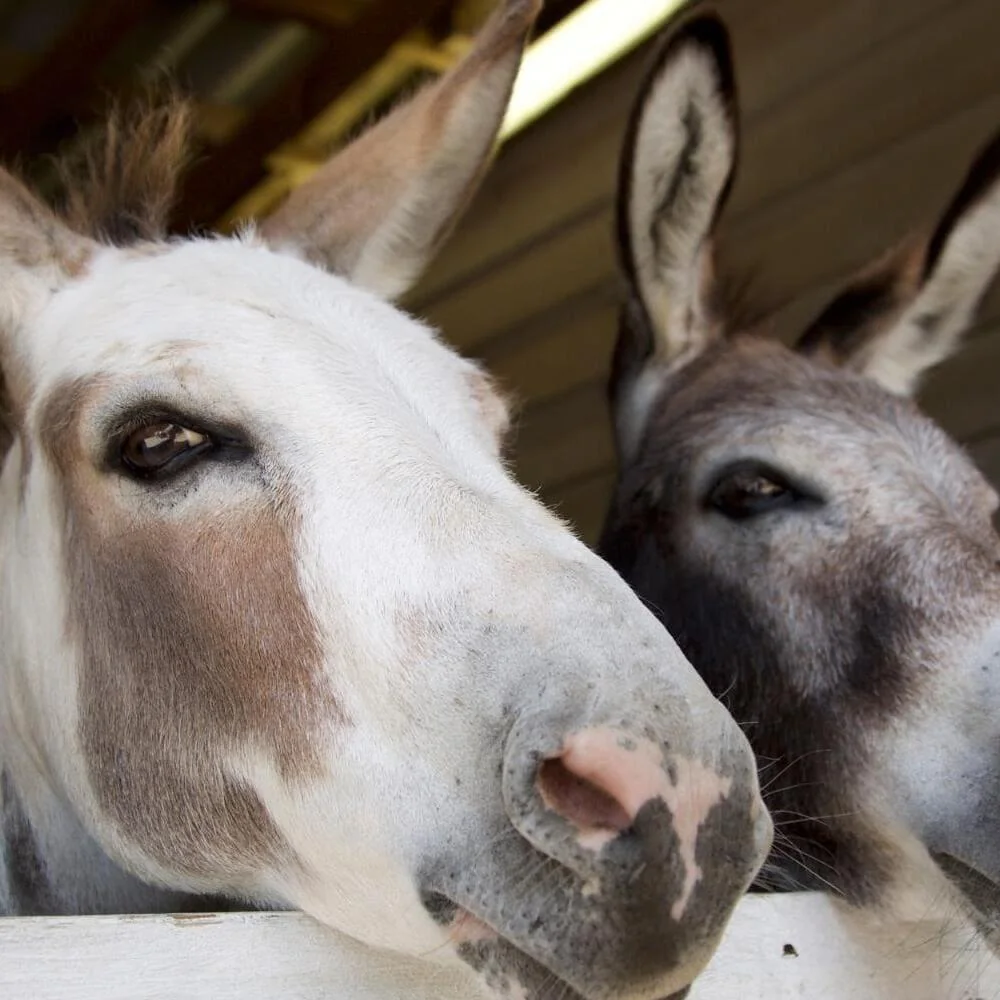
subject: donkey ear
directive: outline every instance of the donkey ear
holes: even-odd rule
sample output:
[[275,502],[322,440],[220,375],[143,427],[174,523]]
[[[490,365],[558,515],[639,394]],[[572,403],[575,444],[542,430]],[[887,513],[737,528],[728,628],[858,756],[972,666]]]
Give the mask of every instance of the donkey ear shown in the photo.
[[274,245],[293,245],[315,261],[386,298],[397,298],[414,284],[422,270],[447,235],[475,191],[492,154],[529,33],[542,0],[506,0],[486,24],[469,54],[451,71],[398,108],[325,165],[260,226],[264,237]]
[[718,329],[710,304],[712,289],[711,235],[734,178],[739,143],[735,83],[728,32],[720,20],[710,14],[690,21],[669,37],[646,79],[632,112],[621,162],[617,211],[620,264],[630,286],[632,312],[639,311],[651,340],[647,348],[669,366],[691,359],[707,345]]
[[29,390],[20,361],[23,350],[19,344],[29,316],[37,309],[42,308],[51,295],[68,282],[84,273],[97,244],[69,229],[13,176],[0,167],[0,360],[0,461],[5,456],[25,405]]
[[923,374],[955,352],[963,334],[971,324],[978,306],[1000,268],[1000,133],[980,153],[928,241],[870,271],[835,299],[803,335],[798,348],[865,374],[895,394],[913,395]]
[[11,174],[0,168],[0,338],[8,338],[15,332],[31,305],[43,300],[69,280],[81,274],[96,246],[92,241],[73,232]]

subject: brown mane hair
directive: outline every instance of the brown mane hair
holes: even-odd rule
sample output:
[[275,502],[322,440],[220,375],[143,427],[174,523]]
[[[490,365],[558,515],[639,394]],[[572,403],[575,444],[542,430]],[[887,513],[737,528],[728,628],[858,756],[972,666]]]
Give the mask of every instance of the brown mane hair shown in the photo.
[[82,133],[55,161],[56,188],[54,206],[69,226],[79,233],[120,247],[164,239],[179,190],[181,177],[191,160],[192,109],[190,103],[174,91],[122,105],[114,104],[101,124]]

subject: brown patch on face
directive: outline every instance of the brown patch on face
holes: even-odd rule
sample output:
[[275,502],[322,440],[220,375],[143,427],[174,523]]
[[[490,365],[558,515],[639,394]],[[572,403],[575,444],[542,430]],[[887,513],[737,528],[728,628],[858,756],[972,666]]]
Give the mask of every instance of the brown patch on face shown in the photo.
[[262,500],[209,514],[196,521],[167,521],[120,508],[105,484],[109,473],[96,469],[81,446],[81,420],[100,383],[92,378],[57,387],[42,407],[41,443],[59,473],[65,517],[64,541],[71,602],[67,629],[82,658],[78,689],[80,735],[97,800],[129,839],[170,870],[238,886],[262,866],[286,856],[288,850],[256,793],[231,775],[227,759],[245,751],[270,758],[287,781],[319,771],[316,737],[323,722],[344,720],[323,680],[320,642],[297,579],[293,542],[296,519],[290,506]]

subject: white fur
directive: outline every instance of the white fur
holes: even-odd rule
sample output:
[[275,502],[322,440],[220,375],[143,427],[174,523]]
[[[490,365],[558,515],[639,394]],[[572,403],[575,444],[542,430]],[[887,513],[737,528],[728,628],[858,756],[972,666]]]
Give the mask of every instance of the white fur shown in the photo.
[[[482,974],[491,996],[503,997],[508,976],[580,984],[591,994],[637,995],[631,960],[637,909],[623,887],[582,897],[593,862],[566,856],[544,831],[575,819],[543,807],[536,781],[539,755],[557,755],[569,734],[611,721],[699,764],[689,782],[716,795],[725,777],[726,809],[747,835],[691,834],[686,800],[635,840],[655,885],[672,883],[658,837],[683,833],[703,870],[724,853],[726,879],[701,892],[696,920],[664,918],[654,901],[645,909],[680,939],[659,970],[644,969],[641,990],[667,994],[687,985],[707,958],[769,845],[771,832],[747,741],[658,623],[621,579],[509,475],[496,436],[504,416],[476,367],[448,350],[428,329],[372,293],[397,294],[412,280],[465,200],[488,155],[537,0],[506,0],[465,63],[347,152],[296,194],[262,235],[127,249],[103,248],[71,233],[18,190],[0,191],[0,276],[5,292],[2,355],[21,410],[0,478],[0,768],[17,795],[4,809],[27,816],[50,893],[48,913],[177,908],[178,892],[212,893],[269,906],[298,907],[358,942],[437,963],[458,961],[457,931],[432,919],[426,895],[452,889],[459,925],[463,906],[509,941],[494,947]],[[83,607],[137,685],[127,641],[73,588],[67,555],[90,543],[74,519],[156,534],[238,524],[260,509],[288,514],[297,588],[318,638],[317,720],[303,720],[296,700],[257,735],[183,732],[185,756],[167,762],[193,788],[169,799],[149,776],[137,794],[118,773],[150,774],[118,763],[131,747],[114,745],[102,761],[88,760],[87,684],[95,669],[71,624]],[[155,487],[108,463],[122,443],[111,429],[152,401],[188,424],[233,427],[251,448],[242,461],[206,461]],[[168,801],[180,828],[208,835],[197,807],[209,780],[249,792],[272,825],[282,849],[227,853],[225,837],[193,869],[176,843],[165,849],[142,822],[126,822],[112,805],[149,810],[151,801]],[[81,378],[92,390],[73,419],[68,472],[45,449],[45,427],[60,393]],[[252,559],[224,580],[235,626],[269,629],[269,621],[245,622],[255,594]],[[276,752],[277,726],[301,729],[316,764],[291,767]],[[563,889],[539,898],[521,868],[537,861],[551,866]],[[177,757],[177,720],[163,707],[163,748]],[[543,929],[527,942],[525,912]],[[231,689],[210,708],[231,713]],[[571,899],[586,917],[567,918]],[[281,703],[280,675],[268,679]],[[338,277],[306,261],[324,261]],[[226,637],[204,636],[207,649]]]
[[[472,394],[472,366],[443,346],[425,327],[363,290],[253,241],[184,242],[152,256],[96,249],[85,276],[64,285],[38,310],[18,351],[34,378],[26,435],[36,438],[43,400],[67,379],[101,372],[108,386],[85,423],[80,463],[97,466],[106,444],[100,430],[108,413],[150,394],[247,429],[299,515],[298,577],[322,637],[325,675],[349,724],[331,718],[321,736],[322,778],[282,781],[260,747],[233,747],[228,773],[254,790],[301,863],[290,867],[265,867],[242,885],[183,877],[149,857],[104,815],[93,792],[79,737],[75,688],[80,656],[63,627],[72,598],[63,575],[57,473],[36,441],[30,470],[15,445],[0,477],[0,598],[4,628],[0,669],[0,761],[12,774],[27,811],[51,836],[44,845],[53,874],[78,868],[63,905],[82,907],[116,884],[112,897],[153,909],[149,891],[124,873],[109,874],[108,857],[144,880],[173,889],[236,892],[260,903],[300,907],[364,943],[416,955],[453,955],[447,931],[433,922],[417,896],[414,867],[452,837],[487,837],[500,804],[495,772],[482,770],[494,749],[483,741],[507,706],[527,697],[533,710],[549,704],[526,692],[552,687],[555,708],[563,685],[584,685],[596,703],[620,703],[626,713],[653,697],[674,705],[669,737],[708,762],[746,744],[665,632],[615,574],[509,476],[500,458],[491,420]],[[109,476],[117,518],[187,523],[226,510],[233,519],[260,496],[254,479],[209,470],[168,508],[141,484]],[[408,618],[428,630],[416,639],[406,627]]]

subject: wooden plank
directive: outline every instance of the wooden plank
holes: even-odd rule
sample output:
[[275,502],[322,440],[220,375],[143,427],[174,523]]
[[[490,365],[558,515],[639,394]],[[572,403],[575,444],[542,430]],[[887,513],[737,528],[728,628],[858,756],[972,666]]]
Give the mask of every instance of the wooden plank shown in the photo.
[[472,1000],[474,992],[464,971],[429,962],[419,962],[372,950],[297,913],[258,913],[154,916],[0,919],[0,995],[6,1000],[402,1000]]
[[1000,88],[995,93],[923,131],[914,134],[822,182],[798,191],[741,219],[724,221],[722,234],[727,259],[739,269],[760,273],[777,299],[790,301],[798,291],[836,278],[879,255],[909,231],[934,220],[959,183],[974,154],[1000,123]]
[[[523,412],[514,451],[514,467],[519,478],[533,488],[540,488],[544,497],[550,502],[590,478],[603,476],[615,462],[612,427],[605,399],[605,376],[603,371],[599,377],[555,397],[543,396]],[[1000,392],[1000,324],[995,321],[981,330],[958,354],[930,376],[919,398],[920,407],[958,441],[970,441],[996,427],[1000,432],[1000,408],[996,405]]]
[[126,35],[147,15],[154,5],[152,0],[90,0],[42,60],[13,90],[0,95],[0,156],[7,158],[37,152],[43,139],[43,129],[50,120],[71,105],[79,106],[82,93],[93,94],[97,85],[96,69]]
[[295,20],[323,30],[339,30],[356,18],[363,7],[363,0],[231,0],[232,6],[238,10],[279,20]]
[[767,0],[719,0],[717,7],[730,25],[739,64],[741,99],[748,123],[753,123],[785,102],[797,100],[799,95],[813,90],[823,82],[838,79],[855,72],[859,62],[896,45],[913,27],[947,14],[958,5],[956,0],[837,0]]
[[945,119],[990,94],[1000,94],[995,39],[1000,36],[1000,5],[993,0],[965,0],[921,21],[888,44],[873,46],[847,71],[825,79],[821,85],[794,96],[772,112],[749,121],[738,184],[731,207],[734,218],[748,211],[760,212],[767,203],[838,172],[888,146]]
[[458,291],[423,313],[459,348],[481,350],[484,343],[582,291],[613,278],[615,265],[611,236],[611,217],[606,209],[593,214],[586,213],[565,228],[550,235],[532,251],[488,273],[476,284]]
[[538,323],[522,329],[519,336],[509,336],[488,346],[480,355],[492,374],[500,380],[502,385],[511,387],[521,405],[537,402],[589,382],[603,378],[609,369],[611,355],[617,331],[618,304],[616,286],[599,285],[541,317]]
[[609,507],[615,480],[615,470],[607,469],[581,480],[566,484],[553,490],[542,492],[541,499],[571,524],[583,540],[592,548],[596,545]]
[[[761,274],[770,300],[792,302],[800,290],[837,280],[883,252],[914,226],[933,219],[956,187],[974,153],[1000,120],[999,92],[837,174],[748,215],[723,221],[722,238],[725,259],[738,271]],[[459,290],[425,312],[459,348],[469,350],[529,321],[532,316],[587,288],[615,277],[611,211],[597,208],[539,240],[530,251],[511,260],[472,285]],[[848,217],[864,221],[847,224]]]
[[[7,918],[0,921],[0,995],[11,1000],[344,1000],[470,1000],[485,996],[471,971],[462,965],[405,958],[367,948],[296,913],[60,918]],[[958,921],[880,924],[822,894],[747,895],[738,906],[718,952],[691,989],[688,1000],[968,1000],[1000,993],[1000,961]]]
[[514,452],[514,468],[519,479],[532,488],[553,488],[572,480],[581,479],[614,463],[614,445],[603,381],[584,385],[540,406],[526,408],[519,422]]
[[[847,163],[852,151],[882,141],[883,132],[904,129],[926,102],[929,115],[962,106],[989,68],[997,16],[989,0],[965,0],[953,6],[971,26],[961,51],[954,49],[955,37],[947,30],[939,43],[934,40],[952,7],[941,0],[894,0],[876,5],[867,0],[841,0],[833,4],[810,0],[770,0],[766,5],[746,0],[722,0],[717,6],[731,25],[738,57],[748,151],[743,173],[749,173],[735,193],[733,210],[752,207],[759,177],[769,178],[768,133],[761,134],[763,158],[754,160],[755,135],[772,116],[797,130],[779,140],[776,155],[789,156],[793,180],[800,184],[809,176],[795,157],[811,157],[811,170],[825,170],[831,157]],[[623,126],[649,52],[645,48],[602,75],[546,118],[544,128],[531,130],[506,147],[471,212],[411,300],[425,309],[538,238],[539,234],[588,209],[611,204]],[[853,120],[843,143],[832,134],[824,110],[856,75],[864,80],[854,91],[866,96],[849,109]],[[890,63],[904,67],[903,79],[888,77],[880,68],[886,49],[904,48]],[[961,63],[947,83],[939,79],[946,74],[924,72],[926,54],[938,65]],[[886,112],[899,108],[900,124],[885,123]],[[821,112],[813,129],[809,101],[817,102]],[[878,96],[882,96],[889,107],[879,108]]]
[[182,231],[197,225],[211,225],[245,192],[257,184],[265,174],[264,158],[328,106],[354,80],[372,67],[390,48],[447,5],[448,0],[384,0],[369,7],[349,28],[328,32],[317,56],[283,85],[249,118],[232,141],[201,161],[189,175],[176,216],[176,227]]

